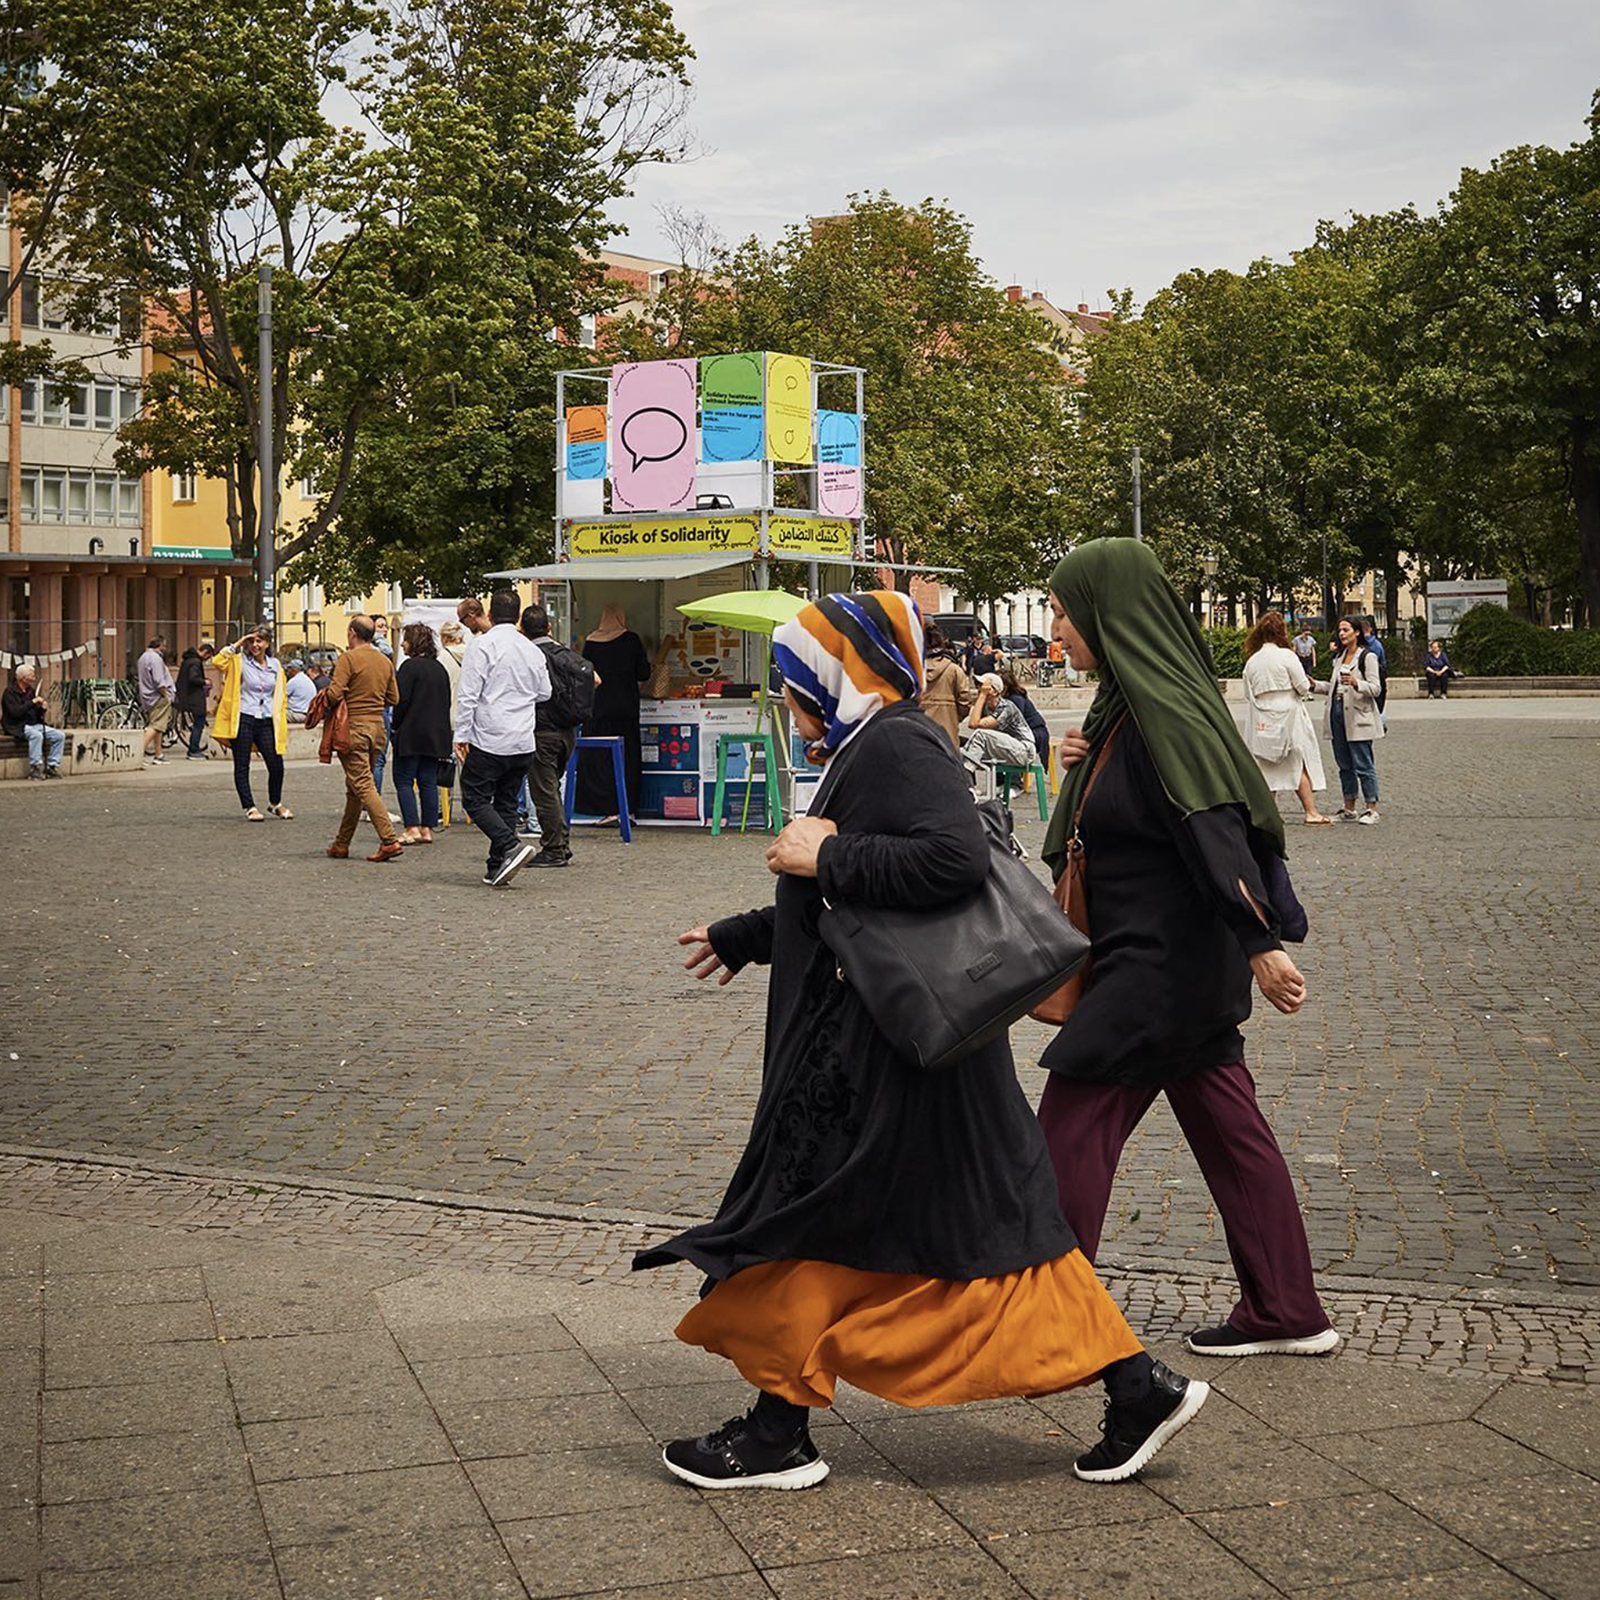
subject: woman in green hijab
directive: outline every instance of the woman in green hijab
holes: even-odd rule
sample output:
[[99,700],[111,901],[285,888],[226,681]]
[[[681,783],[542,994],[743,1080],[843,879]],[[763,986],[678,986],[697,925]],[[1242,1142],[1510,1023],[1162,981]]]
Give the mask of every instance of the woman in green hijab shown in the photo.
[[1226,1325],[1189,1334],[1189,1349],[1211,1355],[1322,1354],[1339,1343],[1315,1291],[1309,1251],[1291,1175],[1255,1097],[1238,1026],[1250,1015],[1252,978],[1276,1009],[1293,1014],[1305,1001],[1305,981],[1283,948],[1268,880],[1281,877],[1284,825],[1223,700],[1203,635],[1148,547],[1129,538],[1091,540],[1063,559],[1050,579],[1053,631],[1077,671],[1097,670],[1100,687],[1082,728],[1064,737],[1061,754],[1070,771],[1046,836],[1044,855],[1058,879],[1077,848],[1086,882],[1092,969],[1080,1000],[1041,1060],[1051,1073],[1038,1111],[1055,1163],[1062,1210],[1091,1261],[1096,1252],[1122,1147],[1158,1095],[1164,1092],[1204,1174],[1224,1223],[1241,1295]]

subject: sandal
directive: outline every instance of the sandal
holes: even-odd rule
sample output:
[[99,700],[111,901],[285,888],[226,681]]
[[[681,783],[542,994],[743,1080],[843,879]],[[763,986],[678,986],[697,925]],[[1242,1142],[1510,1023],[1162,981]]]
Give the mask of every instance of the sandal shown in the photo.
[[284,820],[294,820],[294,812],[285,804],[281,803],[269,807],[269,811],[275,816]]
[[245,813],[246,820],[260,822],[265,820],[265,816],[258,807],[252,806]]
[[1303,820],[1305,825],[1333,825],[1334,818],[1319,813],[1305,816]]

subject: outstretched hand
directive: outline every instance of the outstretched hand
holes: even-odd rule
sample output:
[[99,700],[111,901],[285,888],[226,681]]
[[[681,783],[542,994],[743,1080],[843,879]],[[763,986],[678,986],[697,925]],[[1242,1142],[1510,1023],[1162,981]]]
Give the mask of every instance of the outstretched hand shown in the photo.
[[727,968],[710,943],[707,926],[701,926],[681,932],[677,940],[680,946],[694,946],[689,958],[684,962],[685,969],[691,971],[697,980],[702,981],[717,973],[718,985],[725,986],[736,976],[735,972]]
[[1293,1014],[1303,1007],[1307,992],[1306,980],[1289,956],[1282,949],[1263,952],[1250,958],[1250,965],[1262,994],[1276,1009],[1285,1014]]

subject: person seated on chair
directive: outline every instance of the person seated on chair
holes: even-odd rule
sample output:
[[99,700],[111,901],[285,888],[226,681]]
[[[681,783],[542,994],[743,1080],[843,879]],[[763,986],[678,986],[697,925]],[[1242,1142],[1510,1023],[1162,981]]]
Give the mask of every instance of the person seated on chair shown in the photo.
[[36,691],[37,679],[35,667],[25,662],[15,668],[13,683],[6,687],[0,700],[0,725],[6,735],[25,742],[28,754],[30,779],[59,779],[62,775],[59,769],[65,741],[63,732],[46,724],[47,702]]
[[1008,669],[1001,672],[1004,698],[1022,713],[1030,729],[1039,764],[1048,768],[1051,739],[1047,723],[1012,671]]
[[1005,697],[1003,680],[998,673],[985,673],[977,679],[977,694],[968,721],[969,732],[963,748],[963,758],[973,767],[998,764],[1016,767],[1025,771],[1033,764],[1036,754],[1031,730],[1022,712]]

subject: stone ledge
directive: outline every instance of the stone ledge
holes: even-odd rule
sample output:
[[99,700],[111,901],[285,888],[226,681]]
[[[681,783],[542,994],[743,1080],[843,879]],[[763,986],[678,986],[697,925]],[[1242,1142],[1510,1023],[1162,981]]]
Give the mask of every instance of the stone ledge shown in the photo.
[[[143,729],[109,730],[77,728],[65,730],[67,736],[61,765],[64,776],[98,775],[113,772],[136,771],[143,768]],[[27,780],[28,768],[25,746],[16,741],[0,740],[0,781]]]

